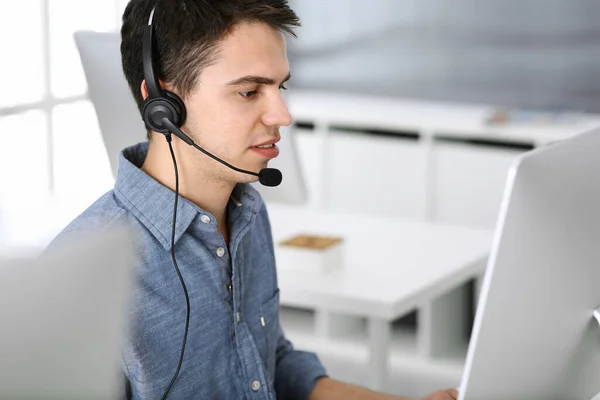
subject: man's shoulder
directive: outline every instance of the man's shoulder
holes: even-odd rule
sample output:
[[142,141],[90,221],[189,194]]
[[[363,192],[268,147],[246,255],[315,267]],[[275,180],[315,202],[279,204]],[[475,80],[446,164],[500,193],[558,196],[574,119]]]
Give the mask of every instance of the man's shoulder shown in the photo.
[[127,221],[127,209],[118,201],[112,189],[99,198],[85,210],[74,219],[64,228],[59,233],[51,242],[47,247],[46,251],[72,239],[76,239],[78,236],[83,235],[97,233],[110,228],[117,224],[124,223]]
[[110,190],[98,199],[72,221],[67,226],[61,233],[67,233],[71,231],[95,230],[101,230],[117,222],[125,217],[127,210],[119,200],[115,196],[114,190]]

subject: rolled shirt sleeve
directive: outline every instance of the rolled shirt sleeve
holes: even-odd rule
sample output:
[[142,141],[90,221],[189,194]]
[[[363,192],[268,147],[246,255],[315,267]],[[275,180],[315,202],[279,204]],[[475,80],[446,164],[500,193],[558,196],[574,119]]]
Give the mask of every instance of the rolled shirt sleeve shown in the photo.
[[328,376],[325,369],[318,358],[316,354],[310,352],[295,350],[291,342],[287,340],[280,324],[276,356],[275,390],[278,399],[289,400],[307,400],[316,383],[319,378]]

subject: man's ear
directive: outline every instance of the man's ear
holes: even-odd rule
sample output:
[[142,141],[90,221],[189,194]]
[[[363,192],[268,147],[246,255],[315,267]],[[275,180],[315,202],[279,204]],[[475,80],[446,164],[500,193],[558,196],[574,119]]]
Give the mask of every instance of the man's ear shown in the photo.
[[[147,100],[146,99],[148,96],[148,92],[145,78],[141,83],[140,87],[140,91],[142,95],[143,100]],[[165,83],[161,80],[159,80],[159,84],[160,86],[163,91],[167,90],[166,87]]]
[[147,100],[146,99],[148,96],[148,92],[145,79],[143,80],[140,87],[140,90],[143,100]]

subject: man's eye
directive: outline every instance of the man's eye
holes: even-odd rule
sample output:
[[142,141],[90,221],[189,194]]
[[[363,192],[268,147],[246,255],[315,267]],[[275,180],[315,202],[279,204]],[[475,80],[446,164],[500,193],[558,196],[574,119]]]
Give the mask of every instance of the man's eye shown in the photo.
[[241,92],[238,93],[243,97],[247,99],[249,99],[253,97],[257,94],[257,91],[255,90],[251,91],[247,91]]
[[280,85],[280,90],[288,90],[288,88],[283,85],[281,87]]

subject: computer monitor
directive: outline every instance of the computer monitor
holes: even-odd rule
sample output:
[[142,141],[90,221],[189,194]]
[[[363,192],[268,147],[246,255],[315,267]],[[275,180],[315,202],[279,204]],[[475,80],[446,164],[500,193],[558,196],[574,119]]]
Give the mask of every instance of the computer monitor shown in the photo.
[[135,258],[129,229],[119,227],[91,236],[81,236],[76,240],[62,243],[37,258],[0,260],[0,399],[115,399],[123,390],[123,374],[121,366],[121,339],[127,328],[126,311],[133,283]]
[[[74,36],[88,85],[89,97],[95,108],[100,129],[109,159],[113,176],[116,176],[118,165],[118,154],[124,148],[146,139],[146,129],[124,76],[121,63],[120,44],[120,35],[116,32],[77,31]],[[280,155],[269,163],[269,167],[280,169],[283,175],[283,182],[277,187],[265,187],[258,183],[252,184],[266,201],[290,204],[303,204],[307,202],[308,196],[292,127],[281,127],[281,140],[278,144]],[[205,157],[199,153],[198,157]]]
[[492,250],[483,282],[459,394],[459,400],[515,399],[522,400],[590,400],[600,393],[600,325],[593,312],[600,304],[600,133],[598,129],[524,154],[519,158],[510,171]]
[[146,140],[146,130],[142,119],[123,73],[120,54],[120,37],[118,33],[103,33],[87,31],[75,32],[74,37],[88,85],[88,95],[95,109],[99,126],[110,163],[113,176],[116,177],[118,166],[118,155],[121,150],[136,143]]

